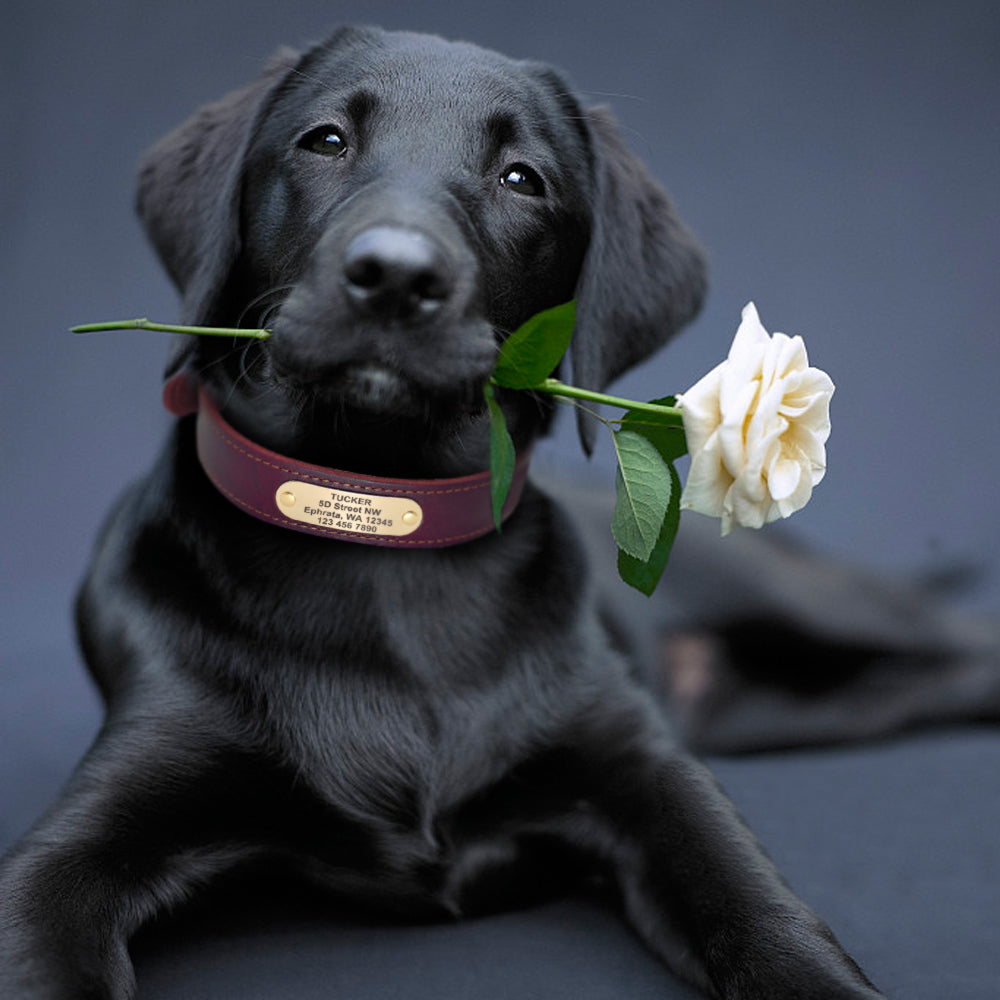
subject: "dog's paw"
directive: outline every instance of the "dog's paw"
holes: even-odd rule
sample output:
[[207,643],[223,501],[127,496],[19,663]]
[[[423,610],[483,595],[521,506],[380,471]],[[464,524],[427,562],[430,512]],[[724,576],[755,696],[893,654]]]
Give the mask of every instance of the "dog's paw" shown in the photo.
[[843,949],[825,923],[810,914],[791,921],[761,921],[741,935],[741,944],[731,942],[724,955],[717,955],[711,963],[713,981],[719,995],[726,1000],[885,1000],[884,995],[872,984],[854,961]]

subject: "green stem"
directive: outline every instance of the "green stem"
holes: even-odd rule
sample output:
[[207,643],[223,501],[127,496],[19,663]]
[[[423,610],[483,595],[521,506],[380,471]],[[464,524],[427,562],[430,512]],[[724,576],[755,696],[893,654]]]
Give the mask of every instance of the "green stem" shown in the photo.
[[103,322],[79,325],[71,328],[72,333],[86,333],[120,329],[139,329],[162,332],[225,337],[238,337],[265,340],[271,336],[270,331],[263,329],[254,329],[190,326],[157,323],[144,318],[128,320]]
[[630,400],[576,387],[562,382],[556,379],[549,378],[535,386],[532,390],[548,394],[614,406],[628,410],[652,413],[682,420],[681,408]]

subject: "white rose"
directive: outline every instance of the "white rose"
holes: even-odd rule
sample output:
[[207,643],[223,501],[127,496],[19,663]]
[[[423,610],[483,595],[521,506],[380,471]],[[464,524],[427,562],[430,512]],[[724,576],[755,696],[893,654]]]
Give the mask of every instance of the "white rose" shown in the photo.
[[814,486],[822,480],[826,466],[825,444],[830,432],[829,406],[835,385],[824,371],[809,366],[803,338],[779,333],[768,336],[751,301],[743,308],[742,319],[727,358],[678,399],[692,461],[681,499],[681,507],[721,518],[722,535],[727,535],[735,524],[757,528],[775,519],[788,516],[808,503]]

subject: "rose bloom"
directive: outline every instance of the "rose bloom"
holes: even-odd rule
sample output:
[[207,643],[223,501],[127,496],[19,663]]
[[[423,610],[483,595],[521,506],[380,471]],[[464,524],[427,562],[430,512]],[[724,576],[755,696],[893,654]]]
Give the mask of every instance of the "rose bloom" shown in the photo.
[[721,518],[721,534],[727,535],[735,524],[757,528],[776,519],[788,516],[808,503],[814,486],[824,477],[826,465],[825,443],[830,433],[829,405],[835,386],[826,372],[809,366],[803,338],[766,333],[752,301],[744,307],[740,324],[727,358],[678,399],[692,463],[681,498],[681,507]]

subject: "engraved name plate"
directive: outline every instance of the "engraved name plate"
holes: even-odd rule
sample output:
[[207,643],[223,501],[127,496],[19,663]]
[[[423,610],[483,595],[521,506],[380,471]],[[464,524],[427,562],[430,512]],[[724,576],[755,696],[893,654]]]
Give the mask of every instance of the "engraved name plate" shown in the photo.
[[348,492],[336,488],[299,481],[286,481],[275,491],[275,504],[279,512],[286,517],[319,527],[359,534],[400,537],[410,534],[420,526],[424,515],[420,505],[410,498]]

